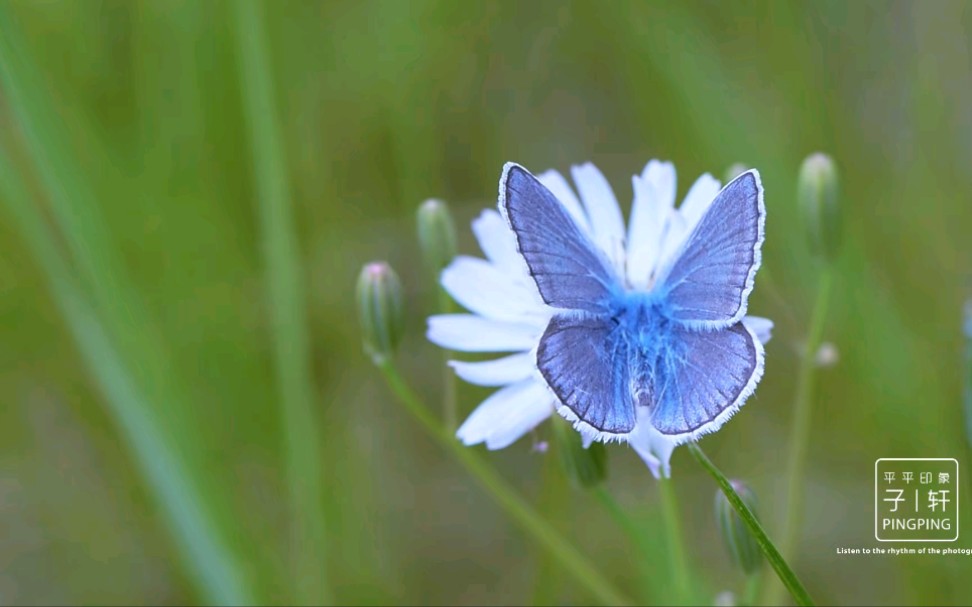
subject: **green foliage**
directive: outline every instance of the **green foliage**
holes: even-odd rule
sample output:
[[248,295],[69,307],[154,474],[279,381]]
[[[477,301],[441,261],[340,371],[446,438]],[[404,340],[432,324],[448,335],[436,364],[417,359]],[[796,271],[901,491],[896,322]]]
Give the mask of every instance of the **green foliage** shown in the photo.
[[603,483],[608,476],[608,457],[605,445],[599,442],[592,443],[588,448],[584,448],[579,433],[573,430],[570,423],[558,417],[554,417],[551,422],[551,431],[554,441],[554,445],[563,466],[565,474],[577,488],[593,488]]
[[[784,523],[786,454],[794,391],[818,276],[796,195],[799,163],[812,151],[825,150],[840,166],[841,254],[834,264],[824,339],[837,344],[841,362],[816,374],[806,468],[805,513],[793,567],[819,603],[968,604],[964,559],[838,557],[833,548],[872,543],[874,459],[904,455],[968,458],[962,415],[964,338],[958,320],[967,293],[972,215],[969,199],[969,12],[963,3],[461,3],[438,1],[263,2],[254,16],[244,2],[61,1],[4,3],[0,23],[2,186],[0,190],[0,413],[1,595],[6,603],[284,603],[321,596],[348,604],[588,602],[593,598],[546,556],[392,401],[360,346],[353,285],[361,265],[375,257],[394,261],[409,300],[400,358],[403,371],[434,403],[443,370],[438,352],[423,341],[423,305],[439,295],[427,278],[414,234],[415,208],[430,196],[450,200],[461,254],[478,254],[467,224],[482,208],[494,205],[502,162],[513,159],[536,171],[591,160],[604,170],[624,205],[630,178],[653,156],[676,163],[680,197],[702,171],[720,175],[735,161],[760,170],[766,192],[768,240],[749,311],[776,320],[763,382],[742,411],[702,445],[724,471],[745,477],[760,497],[761,521],[774,539]],[[488,460],[618,590],[650,603],[668,600],[668,565],[658,486],[634,452],[610,445],[607,487],[647,539],[648,556],[633,559],[626,536],[589,493],[551,491],[542,456],[525,439]],[[741,586],[740,576],[719,548],[708,477],[681,448],[672,459],[689,557],[705,578],[691,581],[705,597]],[[459,385],[460,420],[487,392]],[[972,516],[963,495],[961,519]]]

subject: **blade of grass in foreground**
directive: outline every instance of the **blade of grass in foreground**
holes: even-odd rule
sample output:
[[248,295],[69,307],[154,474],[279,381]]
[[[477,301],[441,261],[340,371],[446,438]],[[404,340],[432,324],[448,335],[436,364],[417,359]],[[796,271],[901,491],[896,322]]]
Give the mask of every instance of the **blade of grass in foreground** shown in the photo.
[[208,602],[216,604],[248,604],[254,602],[232,554],[214,532],[215,526],[186,470],[152,416],[153,408],[127,368],[126,359],[119,354],[93,310],[74,283],[67,265],[58,253],[53,237],[4,151],[0,148],[0,198],[14,219],[28,246],[43,270],[55,302],[79,348],[83,360],[105,397],[110,411],[121,429],[121,433],[162,509],[166,520],[176,538],[197,584]]
[[325,572],[321,450],[314,408],[315,402],[300,259],[281,135],[278,125],[269,54],[261,3],[255,0],[234,1],[239,67],[245,115],[249,134],[258,204],[258,215],[264,254],[266,289],[269,300],[277,374],[281,399],[292,522],[291,551],[296,600],[301,603],[320,603],[329,601]]
[[[199,482],[189,459],[176,446],[191,446],[194,426],[185,412],[191,410],[182,395],[162,340],[123,269],[114,235],[110,233],[87,175],[82,171],[68,141],[64,113],[54,110],[11,5],[0,3],[0,84],[37,175],[72,264],[60,256],[53,233],[28,194],[18,171],[6,155],[0,156],[0,176],[4,202],[14,215],[27,242],[46,273],[53,295],[92,375],[105,394],[107,407],[135,458],[173,536],[184,565],[206,601],[227,604],[253,603],[253,597],[235,556],[220,532],[220,522],[226,519],[226,513],[215,514],[218,491]],[[168,433],[158,412],[164,409],[171,422]],[[171,434],[172,426],[180,429],[180,443]]]

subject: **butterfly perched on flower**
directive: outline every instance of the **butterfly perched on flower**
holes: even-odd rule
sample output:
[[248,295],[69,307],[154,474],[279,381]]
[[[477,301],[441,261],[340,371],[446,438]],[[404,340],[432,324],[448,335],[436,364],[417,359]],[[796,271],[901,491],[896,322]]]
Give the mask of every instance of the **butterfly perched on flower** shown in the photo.
[[628,434],[636,427],[638,407],[648,408],[651,423],[661,434],[692,438],[733,413],[753,391],[763,372],[763,345],[742,322],[761,257],[765,216],[761,184],[756,170],[746,171],[721,190],[673,260],[647,279],[647,288],[630,286],[615,270],[609,259],[582,233],[553,194],[522,166],[507,163],[500,182],[500,208],[515,233],[517,245],[545,302],[557,310],[540,339],[537,355],[538,369],[563,406],[562,414],[593,429],[602,437]]
[[583,207],[559,173],[551,171],[536,177],[518,164],[507,163],[500,178],[499,213],[484,212],[473,227],[490,262],[460,256],[442,275],[443,286],[475,315],[444,315],[430,318],[429,339],[444,346],[467,351],[513,351],[518,353],[492,361],[451,363],[462,378],[483,385],[505,386],[474,411],[457,433],[466,444],[485,441],[490,448],[503,448],[554,410],[573,422],[586,440],[623,440],[634,446],[656,475],[668,474],[668,458],[674,446],[719,428],[751,395],[763,372],[763,342],[768,341],[771,321],[746,316],[747,302],[760,261],[765,212],[758,172],[746,171],[720,190],[718,182],[706,174],[693,185],[681,207],[674,209],[674,168],[653,160],[635,180],[635,200],[627,236],[616,200],[601,173],[590,164],[573,168]]

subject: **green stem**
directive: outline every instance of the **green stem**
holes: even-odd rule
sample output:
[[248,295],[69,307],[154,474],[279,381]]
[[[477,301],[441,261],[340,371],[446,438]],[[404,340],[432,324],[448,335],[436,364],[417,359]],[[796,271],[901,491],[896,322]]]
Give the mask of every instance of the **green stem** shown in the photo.
[[[780,550],[787,561],[792,559],[799,539],[803,516],[804,488],[804,479],[810,435],[815,371],[817,367],[816,358],[822,339],[832,280],[832,272],[829,266],[823,270],[811,318],[810,326],[798,373],[793,422],[791,430],[786,478],[787,486],[785,507],[786,517]],[[779,585],[772,585],[768,590],[769,603],[777,603],[780,591]]]
[[[442,354],[443,360],[443,422],[446,430],[455,431],[458,427],[457,381],[454,371],[447,363],[452,357],[453,352],[449,350],[443,350]],[[451,298],[444,288],[438,286],[439,309],[440,313],[447,314],[453,312],[453,304]]]
[[756,540],[761,550],[783,584],[793,597],[797,605],[813,605],[812,600],[804,587],[765,532],[755,516],[738,495],[725,475],[714,465],[697,444],[691,442],[687,444],[688,450],[713,478],[720,487],[729,502],[738,513]]
[[[562,463],[555,457],[546,456],[541,458],[543,462],[536,508],[548,523],[558,529],[570,528],[574,521],[571,488],[567,477],[564,473]],[[565,577],[563,569],[544,547],[535,543],[531,546],[536,557],[536,572],[530,604],[535,605],[554,605],[562,603],[563,588]]]
[[642,592],[642,599],[647,603],[657,582],[654,578],[656,572],[651,565],[653,551],[653,547],[650,539],[644,531],[625,511],[603,485],[599,485],[590,490],[594,496],[604,508],[612,519],[635,545],[639,552],[640,578],[643,585]]
[[[458,426],[458,420],[456,390],[457,386],[454,372],[448,365],[444,364],[443,381],[443,421],[445,428],[454,431]],[[444,351],[443,362],[446,362],[451,359],[451,351]]]
[[628,605],[632,602],[616,589],[596,570],[594,566],[541,517],[487,464],[472,450],[463,446],[452,436],[452,432],[444,428],[406,383],[390,360],[379,361],[378,366],[391,389],[409,412],[440,445],[448,451],[482,484],[489,494],[521,528],[547,549],[578,582],[585,587],[602,603],[612,605]]
[[328,602],[330,596],[325,571],[321,444],[315,412],[315,392],[311,368],[311,349],[306,318],[300,256],[285,159],[283,138],[280,132],[262,4],[257,0],[234,1],[244,113],[249,133],[265,267],[265,288],[268,296],[276,372],[280,395],[291,517],[290,559],[296,600],[304,605]]
[[746,577],[744,592],[742,598],[741,604],[747,606],[755,606],[758,596],[761,584],[762,572],[761,574],[761,567]]
[[662,508],[666,538],[672,568],[671,573],[673,584],[678,594],[678,599],[681,604],[692,604],[693,602],[689,570],[676,493],[670,477],[657,480],[661,496]]

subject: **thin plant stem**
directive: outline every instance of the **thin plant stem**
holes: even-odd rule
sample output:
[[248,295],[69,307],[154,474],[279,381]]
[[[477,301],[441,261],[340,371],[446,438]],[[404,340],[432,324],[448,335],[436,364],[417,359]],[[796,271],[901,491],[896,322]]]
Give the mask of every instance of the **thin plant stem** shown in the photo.
[[[446,364],[451,358],[454,353],[450,350],[443,350],[442,354],[443,362],[443,422],[447,430],[455,431],[458,426],[457,380],[453,369]],[[444,288],[438,285],[438,304],[440,313],[445,314],[450,313],[455,309],[451,298]]]
[[786,561],[766,534],[756,517],[735,491],[727,477],[715,466],[696,443],[691,442],[686,445],[693,456],[713,478],[719,486],[729,502],[737,512],[749,529],[767,560],[773,568],[780,580],[792,596],[797,605],[808,606],[814,604],[808,593]]
[[599,485],[590,491],[612,519],[634,544],[639,552],[639,577],[643,586],[642,591],[642,600],[648,602],[651,597],[655,572],[651,565],[651,558],[653,547],[650,539],[645,532],[626,512],[603,485]]
[[[567,492],[569,488],[567,479],[562,470],[562,466],[555,458],[544,456],[543,461],[536,508],[550,525],[562,528],[564,521],[572,520],[569,513],[571,503]],[[534,605],[553,605],[560,603],[560,589],[562,585],[563,573],[559,564],[544,547],[534,544],[532,548],[536,559],[536,569],[530,603]]]
[[792,308],[781,293],[777,282],[774,275],[766,263],[760,267],[760,291],[767,293],[774,302],[779,310],[785,315],[785,319],[789,326],[795,328],[799,326],[798,320],[795,315]]
[[[443,365],[443,420],[445,427],[451,431],[455,431],[458,424],[457,400],[456,393],[457,386],[455,374],[452,369],[447,365]],[[445,351],[443,355],[444,362],[450,360],[451,356],[451,351]]]
[[518,525],[553,556],[579,584],[587,589],[599,602],[609,605],[631,605],[631,600],[619,591],[579,552],[525,502],[510,485],[472,450],[461,445],[420,400],[403,379],[392,362],[387,359],[378,361],[378,367],[392,391],[409,412],[440,445],[455,457],[464,468],[476,478],[494,500]]
[[761,567],[746,577],[744,592],[742,598],[741,604],[747,606],[755,606],[761,585],[762,572]]
[[666,539],[670,557],[672,581],[678,596],[678,601],[682,604],[692,604],[693,602],[688,563],[676,493],[672,480],[668,478],[662,478],[657,481],[661,497],[662,513],[666,535]]
[[321,444],[315,409],[315,389],[312,378],[310,346],[297,235],[288,179],[282,136],[280,132],[262,2],[258,0],[234,1],[244,113],[249,132],[264,260],[265,285],[269,303],[276,373],[280,397],[291,517],[290,560],[296,601],[302,604],[329,603],[330,596],[325,569],[325,532],[323,510]]
[[[791,429],[786,477],[787,483],[785,510],[786,516],[781,544],[781,552],[785,559],[791,560],[798,542],[803,519],[805,474],[810,435],[815,371],[817,367],[816,354],[821,344],[832,280],[832,271],[829,265],[822,272],[816,298],[811,316],[810,326],[798,373],[793,424]],[[767,598],[769,603],[777,603],[781,588],[775,584],[770,584]]]

